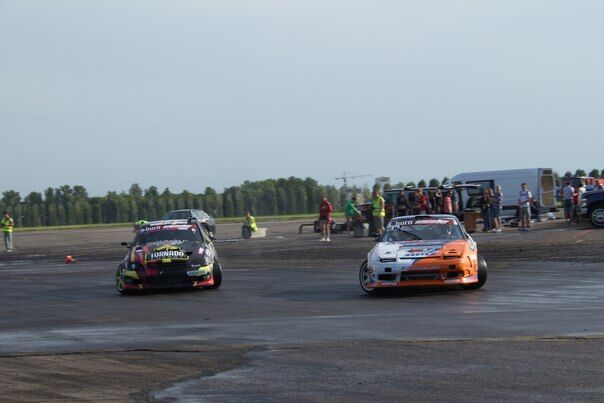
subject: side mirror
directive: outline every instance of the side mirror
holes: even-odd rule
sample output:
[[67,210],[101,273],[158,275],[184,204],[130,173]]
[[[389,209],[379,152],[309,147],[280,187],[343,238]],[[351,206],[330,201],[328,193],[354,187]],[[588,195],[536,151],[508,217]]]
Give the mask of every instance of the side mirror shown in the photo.
[[121,245],[127,247],[129,249],[131,248],[131,244],[127,242],[121,242]]

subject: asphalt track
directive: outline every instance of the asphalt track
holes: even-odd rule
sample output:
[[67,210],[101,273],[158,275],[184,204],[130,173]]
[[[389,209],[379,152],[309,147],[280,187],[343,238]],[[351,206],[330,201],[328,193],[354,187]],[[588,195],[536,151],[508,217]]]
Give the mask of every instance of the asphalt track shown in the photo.
[[[527,235],[510,229],[501,234],[477,234],[475,238],[489,265],[489,280],[483,289],[471,292],[453,288],[392,292],[376,297],[364,295],[357,283],[357,268],[373,242],[334,234],[331,244],[318,243],[316,234],[297,234],[297,222],[262,224],[269,228],[268,238],[238,241],[238,225],[220,225],[218,249],[225,271],[223,288],[213,291],[172,291],[120,297],[113,291],[113,270],[125,250],[116,245],[132,236],[124,229],[18,234],[16,254],[0,254],[0,395],[3,400],[280,401],[394,401],[409,400],[451,401],[518,400],[545,401],[604,401],[604,261],[601,257],[604,231],[567,227],[558,223],[541,223]],[[81,262],[65,266],[59,258],[70,251]]]

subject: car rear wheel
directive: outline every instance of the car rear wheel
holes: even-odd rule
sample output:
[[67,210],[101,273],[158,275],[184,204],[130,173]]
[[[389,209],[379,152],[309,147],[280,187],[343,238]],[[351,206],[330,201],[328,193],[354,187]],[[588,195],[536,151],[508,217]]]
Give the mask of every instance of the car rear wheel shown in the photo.
[[468,284],[462,285],[463,288],[472,290],[481,288],[486,282],[487,278],[487,264],[482,256],[478,255],[478,283]]
[[368,266],[366,259],[362,264],[359,271],[359,278],[360,284],[363,290],[364,291],[369,294],[373,294],[377,291],[375,288],[370,286],[371,280],[371,271]]
[[214,279],[214,284],[205,288],[209,289],[217,289],[221,286],[222,280],[222,272],[220,262],[216,259],[213,266],[213,270],[212,275]]

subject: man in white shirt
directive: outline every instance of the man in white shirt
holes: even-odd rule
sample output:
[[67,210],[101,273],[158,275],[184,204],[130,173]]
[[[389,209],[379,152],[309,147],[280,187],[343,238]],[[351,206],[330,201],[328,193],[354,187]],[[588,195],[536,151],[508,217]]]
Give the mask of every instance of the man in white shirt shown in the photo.
[[573,214],[573,198],[574,190],[572,186],[570,181],[567,181],[566,186],[563,187],[562,192],[565,216],[567,224],[570,224]]
[[522,189],[519,193],[518,205],[520,226],[520,231],[528,231],[530,227],[531,213],[530,207],[533,199],[532,193],[528,189],[527,183],[522,183],[521,187]]

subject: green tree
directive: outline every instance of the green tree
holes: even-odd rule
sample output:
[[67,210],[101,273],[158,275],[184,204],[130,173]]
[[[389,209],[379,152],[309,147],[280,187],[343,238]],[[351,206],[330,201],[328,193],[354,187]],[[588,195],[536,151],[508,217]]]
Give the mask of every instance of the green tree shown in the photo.
[[431,178],[428,185],[430,187],[438,187],[440,186],[440,182],[435,178]]
[[426,185],[427,185],[425,180],[422,179],[418,182],[417,187],[422,188],[426,187]]
[[577,169],[575,173],[575,176],[579,176],[579,177],[583,176],[587,176],[586,172],[584,171],[586,170],[581,169]]
[[599,174],[601,172],[597,169],[592,169],[589,174],[589,176],[597,178],[598,176],[599,178]]

